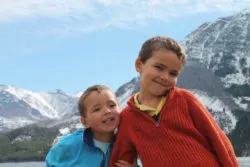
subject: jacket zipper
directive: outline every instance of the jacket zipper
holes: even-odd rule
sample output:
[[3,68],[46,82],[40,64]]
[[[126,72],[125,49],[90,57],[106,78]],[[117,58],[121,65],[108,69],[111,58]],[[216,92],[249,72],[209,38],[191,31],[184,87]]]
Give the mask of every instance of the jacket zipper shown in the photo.
[[101,165],[101,167],[105,167],[106,161],[106,155],[110,152],[110,148],[109,147],[106,153],[106,154],[102,151],[98,148],[100,152],[101,151],[102,152],[103,158]]

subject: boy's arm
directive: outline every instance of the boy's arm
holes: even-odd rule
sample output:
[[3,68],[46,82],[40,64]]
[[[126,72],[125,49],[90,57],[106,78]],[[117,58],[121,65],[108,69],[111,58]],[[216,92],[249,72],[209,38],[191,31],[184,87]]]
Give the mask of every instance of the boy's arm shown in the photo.
[[230,141],[218,125],[212,116],[207,110],[191,92],[187,92],[186,95],[186,99],[187,97],[189,111],[193,120],[194,123],[197,129],[209,142],[212,146],[212,147],[215,151],[218,158],[220,162],[223,167],[239,167],[234,150]]
[[[125,120],[124,119],[124,114],[127,114],[123,111],[121,114],[120,124],[119,125],[118,129],[118,133],[116,137],[116,140],[114,145],[114,149],[113,149],[111,158],[109,163],[109,167],[114,167],[118,160],[122,160],[126,161],[131,164],[133,164],[133,163],[136,158],[136,151],[132,142],[129,137],[129,123]],[[125,116],[126,118],[126,115]]]

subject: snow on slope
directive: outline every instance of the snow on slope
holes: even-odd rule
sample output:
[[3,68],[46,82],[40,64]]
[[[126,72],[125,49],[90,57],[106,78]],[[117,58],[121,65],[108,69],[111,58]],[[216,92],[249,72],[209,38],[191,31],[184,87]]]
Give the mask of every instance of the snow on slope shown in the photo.
[[[225,133],[229,133],[231,130],[235,128],[237,121],[236,117],[233,115],[231,109],[227,106],[217,97],[211,97],[206,94],[208,93],[198,90],[190,90],[201,102],[205,107],[212,111],[212,113],[211,113],[216,121],[223,129]],[[221,125],[222,122],[225,125]]]
[[20,100],[22,100],[28,104],[33,108],[39,111],[40,111],[41,115],[42,115],[49,118],[58,118],[58,114],[51,106],[51,105],[46,102],[45,99],[40,96],[40,94],[25,90],[20,88],[16,88],[9,86],[5,90],[5,91],[10,93],[17,97]]
[[60,91],[55,91],[57,92],[41,93],[40,92],[40,96],[52,107],[56,114],[56,117],[53,118],[55,118],[62,117],[72,111],[73,109],[76,105],[77,101],[77,97],[65,94],[64,92]]
[[7,129],[5,128],[10,129],[14,129],[27,125],[34,123],[36,121],[32,121],[28,119],[24,118],[21,117],[12,119],[8,119],[1,117],[0,118],[0,131],[3,131]]

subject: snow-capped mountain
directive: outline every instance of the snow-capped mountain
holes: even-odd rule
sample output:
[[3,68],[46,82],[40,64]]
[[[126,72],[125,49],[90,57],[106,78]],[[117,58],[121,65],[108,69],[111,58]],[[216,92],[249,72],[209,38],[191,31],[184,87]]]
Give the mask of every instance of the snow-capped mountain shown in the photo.
[[74,96],[69,95],[60,90],[56,90],[55,92],[41,93],[40,94],[42,98],[46,100],[47,103],[50,104],[51,108],[53,109],[56,114],[54,118],[60,118],[68,114],[70,114],[76,112],[75,109],[75,107],[77,103],[78,98]]
[[185,38],[182,43],[185,45],[190,60],[196,61],[204,64],[206,68],[212,70],[216,76],[218,76],[223,84],[224,88],[228,92],[234,97],[234,101],[247,111],[250,107],[250,10],[245,10],[237,14],[229,17],[219,18],[212,22],[205,23],[203,24]]
[[18,127],[33,123],[40,121],[51,119],[59,119],[63,117],[74,110],[77,102],[77,98],[73,96],[65,94],[65,93],[57,89],[55,92],[41,93],[32,92],[24,89],[18,88],[11,86],[1,85],[0,88],[0,130],[1,131],[10,129],[14,129]]

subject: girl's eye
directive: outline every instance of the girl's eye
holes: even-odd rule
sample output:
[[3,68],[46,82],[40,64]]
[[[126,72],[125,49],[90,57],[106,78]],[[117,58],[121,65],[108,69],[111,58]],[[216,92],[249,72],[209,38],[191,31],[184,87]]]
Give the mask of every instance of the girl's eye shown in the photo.
[[116,107],[116,104],[110,104],[109,106],[112,108]]
[[94,108],[93,112],[97,112],[101,110],[100,108]]

